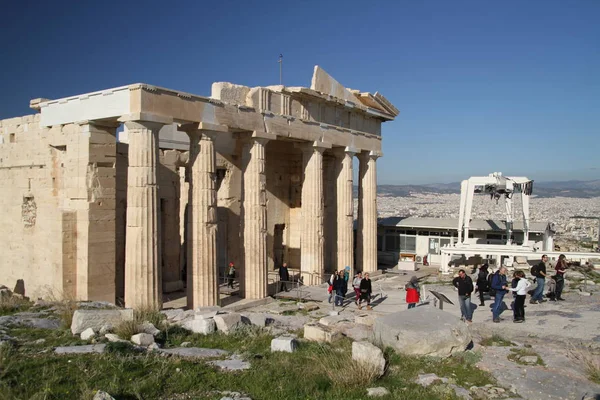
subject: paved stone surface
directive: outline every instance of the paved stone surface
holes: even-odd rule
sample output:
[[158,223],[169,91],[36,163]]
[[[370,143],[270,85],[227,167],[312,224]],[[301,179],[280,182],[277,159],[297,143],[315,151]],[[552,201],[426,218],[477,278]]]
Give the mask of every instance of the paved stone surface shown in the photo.
[[250,363],[243,360],[235,355],[230,358],[225,360],[218,360],[209,362],[210,364],[215,366],[225,371],[237,371],[250,369],[251,366]]

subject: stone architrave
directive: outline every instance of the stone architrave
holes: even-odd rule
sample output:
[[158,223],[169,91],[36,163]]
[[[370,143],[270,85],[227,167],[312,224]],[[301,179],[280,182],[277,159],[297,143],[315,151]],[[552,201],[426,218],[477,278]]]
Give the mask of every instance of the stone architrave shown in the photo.
[[190,153],[189,164],[191,168],[191,179],[190,183],[191,199],[191,207],[188,217],[188,230],[190,237],[188,245],[187,292],[188,309],[194,309],[198,307],[213,306],[217,305],[219,300],[217,256],[217,206],[215,185],[216,173],[214,138],[213,134],[197,130],[188,132],[190,139]]
[[305,285],[317,285],[321,283],[321,279],[324,273],[324,208],[323,185],[323,153],[327,146],[323,143],[316,142],[311,145],[302,147],[303,153],[304,179],[302,186],[302,218],[304,226],[304,231],[301,238],[301,274]]
[[130,121],[125,122],[128,132],[129,145],[128,152],[127,220],[126,235],[125,276],[125,303],[127,307],[160,309],[161,305],[161,293],[162,289],[161,276],[160,235],[158,213],[158,192],[157,175],[159,132],[163,124],[154,122],[140,121]]
[[260,299],[267,296],[267,221],[266,186],[266,167],[265,148],[268,138],[257,136],[256,131],[244,147],[243,196],[243,224],[244,261],[245,299]]
[[361,152],[358,157],[359,159],[359,195],[358,232],[357,255],[358,261],[357,265],[361,266],[363,272],[377,271],[377,207],[376,190],[377,186],[376,181],[376,159],[381,155],[372,151],[370,152]]
[[356,152],[353,148],[336,148],[334,152],[338,163],[337,178],[336,186],[337,196],[337,266],[336,270],[342,269],[346,266],[350,266],[350,277],[354,277],[354,238],[353,229],[354,209],[352,191],[353,193],[353,158]]

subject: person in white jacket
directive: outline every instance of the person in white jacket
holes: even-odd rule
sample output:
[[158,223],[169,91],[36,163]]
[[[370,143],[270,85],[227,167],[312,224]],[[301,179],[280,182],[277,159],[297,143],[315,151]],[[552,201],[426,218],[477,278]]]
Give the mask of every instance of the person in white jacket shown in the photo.
[[514,318],[513,322],[517,323],[521,323],[525,321],[525,313],[524,308],[525,300],[527,295],[528,289],[532,284],[527,280],[523,271],[516,271],[514,275],[517,280],[518,278],[517,286],[514,288],[507,288],[511,291],[516,292],[516,297],[513,308]]

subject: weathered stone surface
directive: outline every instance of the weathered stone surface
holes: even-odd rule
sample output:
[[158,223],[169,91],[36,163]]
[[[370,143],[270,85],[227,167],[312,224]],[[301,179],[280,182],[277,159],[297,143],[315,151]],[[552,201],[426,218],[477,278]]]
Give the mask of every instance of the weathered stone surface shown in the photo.
[[82,340],[89,340],[95,337],[96,334],[92,328],[88,328],[82,332],[80,336]]
[[161,312],[167,319],[168,320],[173,320],[177,317],[184,313],[184,310],[182,309],[165,309],[167,310],[162,310]]
[[110,333],[108,333],[103,336],[110,342],[128,342],[125,340],[121,339],[118,335]]
[[101,391],[97,391],[93,398],[93,400],[115,400],[111,395],[105,392]]
[[228,314],[223,314],[217,315],[213,318],[216,324],[217,330],[227,334],[232,332],[244,325],[242,319],[241,315],[236,313],[232,313]]
[[383,387],[376,387],[374,388],[367,388],[367,396],[370,397],[382,397],[387,395],[391,393],[385,388]]
[[334,331],[330,328],[317,324],[306,324],[304,327],[304,339],[313,341],[322,342],[332,342],[340,336],[339,332]]
[[113,326],[116,326],[125,321],[133,321],[133,309],[113,310],[83,310],[79,309],[74,312],[71,327],[72,334],[79,334],[88,328],[92,328],[97,331],[101,329],[103,325],[109,324]]
[[106,345],[104,344],[91,344],[93,345],[70,346],[58,347],[54,350],[56,354],[78,354],[99,353],[103,353],[105,349]]
[[369,342],[364,341],[360,342],[352,342],[352,359],[360,363],[366,364],[372,366],[377,372],[378,376],[382,376],[385,371],[386,362],[382,351],[376,346]]
[[298,308],[301,309],[308,311],[308,312],[313,311],[314,311],[320,308],[318,304],[314,302],[308,302],[304,303],[300,302],[299,304],[298,302]]
[[249,319],[250,324],[261,327],[266,327],[268,319],[266,315],[261,313],[251,313],[247,315],[248,321]]
[[369,326],[373,326],[375,322],[375,316],[371,314],[363,314],[359,315],[355,315],[354,322],[357,324],[361,324]]
[[215,366],[225,371],[233,371],[246,370],[250,368],[250,363],[241,359],[235,355],[230,358],[225,360],[218,360],[209,362],[210,364]]
[[160,348],[160,346],[156,343],[154,342],[148,346],[148,350],[159,350]]
[[212,319],[195,319],[186,321],[182,325],[182,327],[191,331],[195,333],[204,334],[210,334],[216,331],[216,322]]
[[469,390],[466,389],[454,384],[450,384],[447,386],[454,390],[455,395],[459,398],[465,400],[472,400],[472,396],[470,394]]
[[526,364],[533,365],[537,364],[538,360],[538,357],[536,356],[521,356],[520,358],[519,356],[519,361]]
[[153,335],[146,333],[140,333],[132,336],[130,340],[134,343],[138,345],[146,347],[154,343],[154,339]]
[[179,347],[180,348],[160,349],[161,354],[177,356],[185,358],[213,358],[218,357],[229,354],[227,351],[218,349],[212,349],[192,347],[187,347],[183,348]]
[[445,357],[464,351],[471,340],[471,335],[466,325],[451,314],[433,307],[418,307],[412,310],[407,310],[387,315],[376,319],[374,327],[374,338],[387,346],[391,346],[401,353],[412,355],[423,355]]
[[274,352],[278,351],[283,352],[294,352],[298,345],[298,343],[295,338],[282,336],[277,338],[272,339],[271,344],[271,351]]
[[448,378],[441,378],[435,374],[434,373],[431,373],[427,374],[419,374],[417,378],[416,383],[422,386],[426,387],[436,382],[440,382],[444,383],[448,382]]
[[346,320],[347,318],[341,315],[329,315],[331,316],[327,316],[320,319],[319,322],[321,325],[330,327],[338,323]]
[[110,324],[105,324],[100,328],[99,333],[100,335],[104,335],[111,332],[115,328]]

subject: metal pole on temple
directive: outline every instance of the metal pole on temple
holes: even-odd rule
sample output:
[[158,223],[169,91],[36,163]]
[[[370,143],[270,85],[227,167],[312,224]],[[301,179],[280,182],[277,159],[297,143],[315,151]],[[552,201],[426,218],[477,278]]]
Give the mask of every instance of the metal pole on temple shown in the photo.
[[283,56],[281,53],[279,56],[278,64],[279,63],[280,81],[280,85],[282,85],[282,72]]

